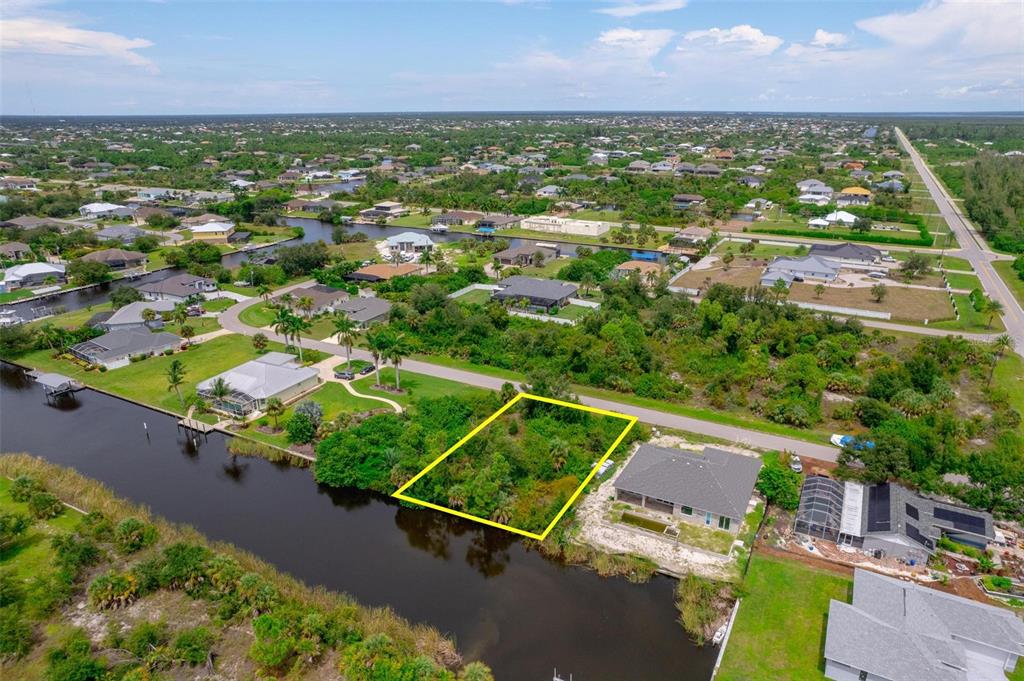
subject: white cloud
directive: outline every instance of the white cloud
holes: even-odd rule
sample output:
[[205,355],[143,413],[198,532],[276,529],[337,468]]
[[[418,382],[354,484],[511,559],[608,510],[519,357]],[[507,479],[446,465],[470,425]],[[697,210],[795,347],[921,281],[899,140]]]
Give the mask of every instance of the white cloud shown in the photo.
[[784,42],[780,37],[766,34],[759,29],[748,24],[741,24],[728,29],[714,28],[702,30],[690,31],[684,35],[684,40],[693,44],[708,47],[726,46],[732,49],[737,49],[748,54],[762,56],[769,55],[779,48]]
[[140,38],[130,38],[114,33],[77,28],[61,20],[46,18],[20,17],[22,18],[0,19],[0,51],[76,57],[102,57],[139,67],[154,69],[153,61],[135,51],[153,46],[151,41]]
[[900,48],[922,48],[939,47],[947,52],[959,48],[978,55],[1014,52],[1019,54],[1022,49],[1021,27],[1024,20],[1024,5],[1018,1],[978,0],[967,2],[948,0],[931,0],[912,11],[892,13],[857,21],[857,27]]
[[595,10],[596,12],[612,16],[618,18],[628,18],[644,14],[668,12],[683,9],[686,5],[686,0],[654,0],[650,2],[630,2],[606,8]]
[[849,39],[845,34],[829,32],[819,28],[815,32],[810,44],[815,47],[824,48],[837,47],[846,44]]
[[650,59],[660,52],[674,36],[675,32],[669,29],[642,29],[616,28],[601,33],[597,40],[600,45],[617,50],[628,56],[645,59]]

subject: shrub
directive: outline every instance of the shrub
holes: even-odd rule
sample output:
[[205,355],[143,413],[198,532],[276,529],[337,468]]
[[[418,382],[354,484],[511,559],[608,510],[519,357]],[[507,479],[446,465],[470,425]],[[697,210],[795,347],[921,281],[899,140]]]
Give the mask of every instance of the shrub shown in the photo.
[[118,608],[131,604],[139,595],[138,584],[133,574],[110,571],[97,577],[90,586],[88,590],[89,601],[94,606],[101,609]]
[[14,606],[0,607],[0,661],[20,658],[29,652],[33,643],[33,629],[31,625],[23,615],[20,609]]
[[323,410],[320,404],[311,400],[306,400],[299,403],[294,410],[294,414],[303,414],[307,416],[314,427],[318,427],[321,423],[323,419]]
[[19,604],[25,597],[24,590],[21,582],[15,575],[12,568],[0,570],[0,607],[6,607],[12,605]]
[[286,425],[287,436],[288,442],[303,444],[312,442],[316,434],[316,427],[307,414],[296,412],[288,421]]
[[256,573],[247,573],[240,578],[237,591],[242,602],[251,608],[254,616],[269,610],[277,603],[278,595],[276,588]]
[[20,539],[27,531],[31,524],[29,517],[20,513],[0,512],[0,551],[7,549]]
[[119,551],[128,555],[153,544],[157,537],[157,532],[155,527],[135,518],[127,518],[118,524],[114,533],[114,541]]
[[766,455],[756,483],[756,488],[765,498],[769,502],[788,510],[794,510],[799,506],[800,490],[802,478],[800,474],[789,468],[783,460],[787,455],[777,453]]
[[28,509],[31,515],[38,519],[48,519],[56,517],[60,515],[64,512],[64,506],[57,497],[50,493],[43,491],[35,492],[29,499],[28,504]]
[[257,617],[253,622],[255,640],[250,648],[249,655],[251,659],[264,669],[272,670],[282,668],[295,652],[295,639],[288,635],[284,621],[280,618],[270,614],[265,614]]
[[100,512],[91,512],[81,518],[78,524],[76,530],[80,535],[100,541],[104,541],[108,539],[113,531],[113,526],[109,519]]
[[169,641],[169,635],[166,623],[162,621],[154,623],[143,621],[136,624],[127,634],[119,646],[131,652],[138,657],[144,659],[150,656],[154,650],[163,646]]
[[679,581],[676,588],[676,606],[680,614],[679,621],[685,630],[698,645],[703,645],[710,627],[717,619],[724,603],[732,597],[729,585],[719,585],[709,579],[691,573]]
[[208,658],[215,639],[214,634],[204,627],[197,627],[180,632],[175,639],[173,646],[173,655],[176,660],[192,665],[203,664]]
[[50,651],[47,656],[47,664],[45,675],[46,681],[101,681],[106,675],[106,665],[93,657],[89,640],[82,630],[76,629],[67,638],[61,646]]
[[13,480],[9,492],[12,499],[17,502],[22,503],[28,502],[31,496],[36,493],[44,490],[41,484],[33,478],[22,474]]
[[165,548],[163,555],[164,561],[160,574],[160,585],[167,588],[184,590],[193,595],[207,581],[206,563],[210,556],[210,551],[202,546],[183,543],[177,543]]

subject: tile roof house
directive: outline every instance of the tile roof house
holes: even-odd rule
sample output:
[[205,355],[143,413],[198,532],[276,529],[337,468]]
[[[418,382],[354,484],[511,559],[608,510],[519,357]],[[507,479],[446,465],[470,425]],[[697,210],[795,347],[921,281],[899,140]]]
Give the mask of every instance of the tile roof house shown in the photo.
[[1005,672],[1014,670],[1024,650],[1024,624],[1012,611],[857,568],[854,574],[852,604],[832,599],[829,610],[824,650],[825,677],[837,681],[855,681],[859,679],[879,681],[993,681],[1006,678]]
[[362,281],[371,282],[386,281],[396,277],[412,275],[420,272],[421,266],[414,263],[405,263],[401,264],[374,264],[362,267],[347,275],[346,278],[352,281]]
[[[234,414],[245,415],[264,409],[268,400],[275,397],[285,403],[319,384],[319,374],[316,368],[300,366],[293,355],[279,352],[269,352],[261,356],[201,382],[197,385],[197,393],[219,410]],[[217,380],[222,378],[231,390],[230,394],[221,400],[213,397],[213,387]]]
[[566,305],[569,299],[575,297],[578,287],[574,284],[558,281],[520,276],[511,276],[496,283],[500,288],[493,293],[493,298],[500,301],[514,301],[526,299],[530,308],[549,310]]
[[97,338],[80,343],[70,348],[71,354],[88,363],[114,369],[128,365],[132,356],[159,354],[178,346],[182,338],[167,332],[154,333],[145,328],[126,328],[111,331]]
[[786,281],[787,286],[794,281],[815,280],[829,283],[835,280],[840,269],[839,265],[831,261],[816,256],[792,257],[776,257],[767,267],[761,278],[761,286],[771,287],[779,279]]
[[697,524],[737,533],[745,517],[762,463],[759,458],[734,453],[707,446],[701,453],[644,444],[639,447],[613,483],[618,500],[670,515]]

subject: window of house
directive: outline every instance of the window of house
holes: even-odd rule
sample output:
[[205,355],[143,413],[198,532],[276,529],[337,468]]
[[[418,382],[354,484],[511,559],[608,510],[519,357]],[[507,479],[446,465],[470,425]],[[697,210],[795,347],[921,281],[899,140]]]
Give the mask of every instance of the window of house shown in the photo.
[[685,515],[693,515],[693,511],[692,507],[688,506],[682,506],[680,510],[681,513]]
[[727,517],[720,516],[718,522],[718,527],[725,530],[730,530],[731,519]]
[[866,671],[861,671],[858,677],[859,681],[867,681],[868,676],[868,672]]
[[712,513],[710,512],[706,512],[705,515],[705,524],[709,526],[711,525],[712,521]]

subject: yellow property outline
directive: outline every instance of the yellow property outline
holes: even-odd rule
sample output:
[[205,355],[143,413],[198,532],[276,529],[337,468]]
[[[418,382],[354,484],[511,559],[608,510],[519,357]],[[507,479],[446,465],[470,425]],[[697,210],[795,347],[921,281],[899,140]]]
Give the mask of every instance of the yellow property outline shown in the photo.
[[[401,500],[477,522],[541,541],[547,536],[575,501],[596,474],[601,465],[621,442],[629,431],[638,421],[637,417],[583,405],[521,392],[475,428],[392,494],[392,496]],[[404,492],[449,456],[522,399],[529,399],[626,420],[628,424],[608,449],[593,467],[588,475],[542,533],[534,533],[408,496]]]

